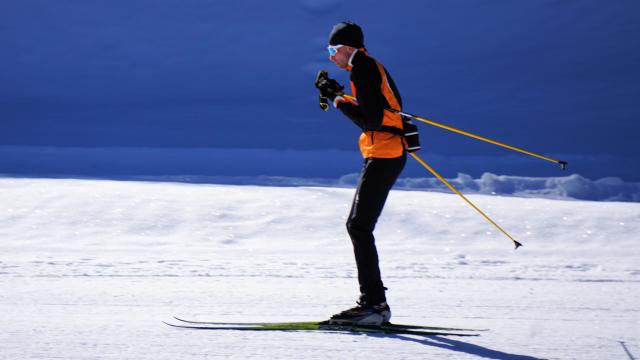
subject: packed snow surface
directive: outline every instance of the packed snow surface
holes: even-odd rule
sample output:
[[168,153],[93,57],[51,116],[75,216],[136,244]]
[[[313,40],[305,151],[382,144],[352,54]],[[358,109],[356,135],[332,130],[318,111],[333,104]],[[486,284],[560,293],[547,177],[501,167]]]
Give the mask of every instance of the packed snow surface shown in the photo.
[[176,316],[199,320],[232,321],[291,321],[320,320],[353,305],[358,294],[351,248],[344,226],[354,189],[345,188],[224,185],[163,182],[0,178],[0,310],[3,315],[3,330],[0,334],[0,359],[205,359],[216,358],[325,359],[329,358],[404,359],[636,359],[640,354],[640,204],[508,197],[474,194],[468,196],[525,246],[514,252],[511,242],[454,194],[409,190],[393,190],[376,231],[382,271],[395,322],[491,329],[474,338],[283,332],[192,331],[172,329],[161,323]]

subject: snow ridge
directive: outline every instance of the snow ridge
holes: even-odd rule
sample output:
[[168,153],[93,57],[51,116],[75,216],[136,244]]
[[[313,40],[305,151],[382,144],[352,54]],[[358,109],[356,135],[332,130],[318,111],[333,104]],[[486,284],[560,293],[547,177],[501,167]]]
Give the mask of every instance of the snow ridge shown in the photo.
[[[640,202],[640,183],[626,182],[619,178],[611,177],[594,180],[588,179],[578,174],[562,177],[542,177],[538,178],[500,175],[485,172],[480,178],[474,179],[469,174],[459,173],[455,178],[447,179],[454,187],[466,194],[474,194],[495,195],[566,200]],[[132,178],[137,180],[238,185],[287,186],[356,187],[359,173],[351,173],[336,179],[269,176],[148,176]],[[451,192],[442,182],[435,178],[416,178],[406,177],[398,179],[394,188],[404,190],[416,190],[446,192]]]

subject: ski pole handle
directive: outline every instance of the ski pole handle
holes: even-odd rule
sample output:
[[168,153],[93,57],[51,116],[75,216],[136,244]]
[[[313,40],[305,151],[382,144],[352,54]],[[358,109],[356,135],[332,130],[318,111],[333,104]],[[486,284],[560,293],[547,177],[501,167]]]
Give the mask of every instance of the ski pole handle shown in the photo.
[[323,95],[319,95],[319,106],[320,106],[322,110],[326,111],[329,109],[329,105],[328,100],[327,98],[322,96]]

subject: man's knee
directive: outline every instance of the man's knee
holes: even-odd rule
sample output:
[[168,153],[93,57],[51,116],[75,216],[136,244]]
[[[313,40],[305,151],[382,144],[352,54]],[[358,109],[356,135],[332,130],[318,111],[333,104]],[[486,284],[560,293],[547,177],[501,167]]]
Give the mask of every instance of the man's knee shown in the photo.
[[353,218],[347,219],[346,226],[347,230],[350,235],[355,236],[373,233],[374,228],[376,223],[367,223],[359,221]]

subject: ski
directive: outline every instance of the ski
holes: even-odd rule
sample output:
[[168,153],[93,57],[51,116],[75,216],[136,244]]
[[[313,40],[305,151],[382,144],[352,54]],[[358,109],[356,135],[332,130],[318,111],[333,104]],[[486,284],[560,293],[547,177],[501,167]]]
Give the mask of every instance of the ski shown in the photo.
[[[314,321],[292,322],[224,322],[202,321],[198,321],[183,319],[175,316],[174,319],[184,323],[195,325],[226,326],[292,326],[297,327],[329,325],[328,321]],[[448,331],[460,331],[467,332],[465,331],[477,332],[488,331],[488,329],[460,328],[456,327],[429,326],[386,323],[383,326],[394,329],[419,330]]]
[[383,325],[379,326],[357,325],[341,325],[329,324],[326,322],[305,322],[283,323],[274,323],[252,324],[248,323],[234,324],[215,324],[211,323],[205,324],[195,324],[191,323],[179,324],[175,324],[164,322],[166,325],[177,328],[196,330],[216,330],[239,331],[312,331],[337,332],[395,334],[431,336],[478,336],[478,334],[465,332],[459,332],[447,330],[441,330],[413,329]]

